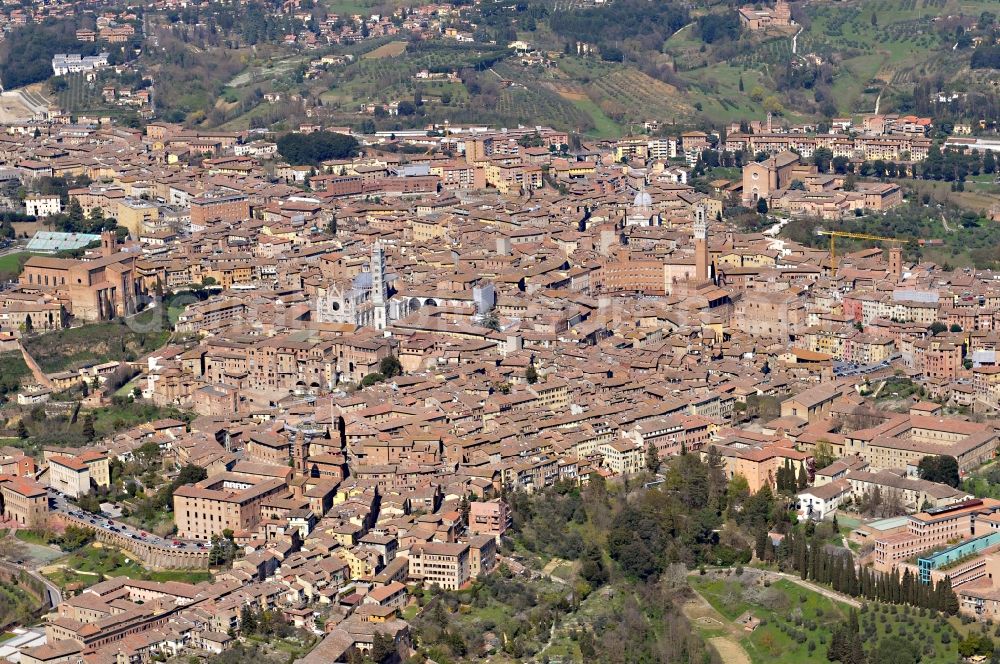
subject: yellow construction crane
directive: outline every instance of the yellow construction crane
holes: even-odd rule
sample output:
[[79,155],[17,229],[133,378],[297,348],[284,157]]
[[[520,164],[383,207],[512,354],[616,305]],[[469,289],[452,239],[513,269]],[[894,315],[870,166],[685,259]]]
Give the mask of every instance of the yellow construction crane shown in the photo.
[[829,236],[830,242],[830,256],[831,270],[836,270],[835,237],[871,240],[889,242],[901,244],[908,241],[904,239],[879,236],[861,233],[842,231],[834,231],[820,230],[816,232],[819,235]]

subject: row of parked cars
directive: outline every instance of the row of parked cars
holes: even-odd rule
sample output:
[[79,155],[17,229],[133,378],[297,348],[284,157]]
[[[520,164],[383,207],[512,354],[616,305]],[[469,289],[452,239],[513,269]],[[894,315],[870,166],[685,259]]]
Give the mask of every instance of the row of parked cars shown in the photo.
[[[139,541],[145,541],[152,537],[148,532],[144,531],[130,532],[128,527],[118,523],[101,515],[97,515],[80,510],[68,509],[68,513],[87,522],[97,528],[106,528],[112,532],[125,534],[132,539]],[[171,548],[183,548],[186,544],[179,540],[175,539],[170,542]],[[202,549],[207,548],[207,544],[202,542],[193,543],[198,548]],[[61,497],[64,497],[60,491],[54,489],[52,490]]]

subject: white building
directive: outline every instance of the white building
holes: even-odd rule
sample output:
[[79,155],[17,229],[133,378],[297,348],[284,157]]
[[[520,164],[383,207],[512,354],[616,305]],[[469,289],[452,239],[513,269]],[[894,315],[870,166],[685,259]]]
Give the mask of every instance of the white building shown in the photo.
[[806,489],[798,493],[798,511],[801,518],[821,521],[830,516],[835,512],[841,503],[851,497],[851,484],[846,480],[841,479],[816,487]]
[[26,214],[39,218],[48,217],[62,212],[62,204],[59,195],[47,195],[34,194],[26,196],[25,200]]
[[109,65],[109,58],[110,54],[106,51],[94,56],[83,56],[80,54],[57,54],[52,57],[52,66],[54,75],[59,76],[75,73],[86,72],[101,69]]

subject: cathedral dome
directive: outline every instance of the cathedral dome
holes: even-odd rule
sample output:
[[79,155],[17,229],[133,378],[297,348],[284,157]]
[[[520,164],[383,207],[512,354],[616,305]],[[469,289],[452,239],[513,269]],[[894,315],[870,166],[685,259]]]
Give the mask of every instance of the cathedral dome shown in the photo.
[[633,202],[633,207],[644,209],[652,207],[652,198],[649,193],[644,190],[640,190],[636,195]]

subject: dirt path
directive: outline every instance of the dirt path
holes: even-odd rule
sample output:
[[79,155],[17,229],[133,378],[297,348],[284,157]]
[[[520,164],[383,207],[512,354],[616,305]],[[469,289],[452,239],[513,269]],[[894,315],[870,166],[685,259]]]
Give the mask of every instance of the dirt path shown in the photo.
[[22,354],[23,359],[31,371],[36,382],[41,385],[50,389],[54,390],[56,389],[53,383],[45,374],[37,363],[24,346],[19,339],[18,345]]
[[[713,630],[725,630],[728,634],[706,638],[706,642],[715,648],[723,662],[727,664],[751,664],[752,660],[740,641],[746,634],[742,627],[727,619],[712,607],[710,603],[696,591],[694,587],[690,586],[694,596],[683,604],[682,611],[692,624],[702,629]],[[755,570],[771,580],[786,580],[830,599],[857,608],[861,607],[861,602],[854,598],[802,579],[795,575],[763,570]]]
[[951,228],[948,223],[945,214],[942,212],[940,216],[943,224],[943,226],[946,232],[951,233],[955,230]]
[[813,592],[815,592],[834,601],[843,603],[856,608],[861,608],[861,602],[852,597],[806,580],[802,580],[799,576],[788,574],[768,571],[767,574],[772,578],[778,578],[788,580]]
[[697,591],[692,588],[693,597],[682,605],[682,612],[694,625],[709,629],[724,629],[728,631],[728,635],[708,638],[707,641],[718,653],[723,662],[727,664],[751,664],[751,659],[739,641],[744,636],[744,631],[716,611]]
[[751,660],[746,652],[739,643],[734,641],[729,637],[713,637],[707,641],[711,646],[715,648],[723,662],[727,664],[751,664]]

